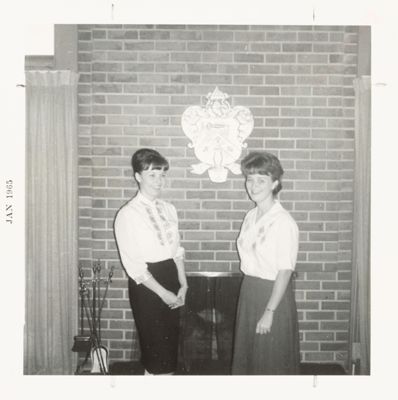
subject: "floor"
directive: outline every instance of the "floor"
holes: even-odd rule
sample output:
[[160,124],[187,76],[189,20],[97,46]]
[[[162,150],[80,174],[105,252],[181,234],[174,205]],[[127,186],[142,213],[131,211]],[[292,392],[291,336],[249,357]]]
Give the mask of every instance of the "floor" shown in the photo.
[[[301,366],[301,375],[346,375],[344,368],[338,364],[302,363]],[[224,365],[214,362],[213,363],[197,364],[188,371],[181,368],[176,375],[229,375],[228,369]],[[110,375],[144,375],[144,370],[139,362],[115,362],[110,365]]]

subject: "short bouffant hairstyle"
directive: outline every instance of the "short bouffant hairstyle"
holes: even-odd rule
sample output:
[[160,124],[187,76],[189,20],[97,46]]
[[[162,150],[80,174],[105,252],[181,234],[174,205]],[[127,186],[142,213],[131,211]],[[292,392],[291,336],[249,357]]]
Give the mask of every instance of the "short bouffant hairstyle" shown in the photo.
[[165,157],[163,157],[160,153],[155,150],[146,148],[143,148],[136,151],[133,155],[131,161],[132,166],[134,173],[140,173],[145,170],[147,170],[151,167],[153,169],[157,169],[167,171],[169,168],[169,163]]
[[244,176],[246,177],[251,174],[267,175],[271,177],[272,181],[278,181],[278,185],[273,189],[273,194],[276,195],[282,188],[282,184],[281,182],[284,171],[278,158],[274,155],[270,153],[266,152],[251,152],[243,158],[241,162],[241,169]]

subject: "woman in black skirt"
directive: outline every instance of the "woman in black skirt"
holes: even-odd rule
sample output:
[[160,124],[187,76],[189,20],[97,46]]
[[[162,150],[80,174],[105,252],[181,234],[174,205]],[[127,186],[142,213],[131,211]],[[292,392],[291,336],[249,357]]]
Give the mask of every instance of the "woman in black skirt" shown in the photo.
[[166,159],[156,151],[151,149],[140,149],[132,156],[132,166],[139,189],[135,197],[120,209],[115,220],[115,235],[121,260],[129,278],[129,297],[141,347],[141,361],[144,366],[146,374],[171,374],[175,372],[177,365],[179,322],[179,307],[184,305],[188,286],[184,269],[184,250],[180,245],[177,212],[172,204],[159,199],[169,165]]
[[246,179],[246,189],[249,196],[256,206],[247,213],[244,219],[237,242],[241,263],[241,269],[244,274],[239,297],[235,331],[232,373],[238,375],[282,375],[299,374],[299,340],[297,312],[291,279],[296,263],[298,248],[298,227],[292,217],[282,206],[275,196],[282,188],[281,181],[283,170],[278,158],[268,152],[255,152],[247,155],[241,162],[242,171]]

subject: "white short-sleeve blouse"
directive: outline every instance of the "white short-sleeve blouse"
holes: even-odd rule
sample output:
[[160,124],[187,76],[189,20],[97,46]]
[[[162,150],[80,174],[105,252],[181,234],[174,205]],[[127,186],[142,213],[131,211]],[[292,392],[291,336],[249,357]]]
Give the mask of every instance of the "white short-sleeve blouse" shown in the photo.
[[257,207],[250,210],[245,216],[237,242],[238,250],[241,262],[241,269],[244,274],[270,280],[275,280],[279,270],[287,269],[294,270],[297,259],[299,233],[298,228],[296,223],[289,213],[282,206],[277,200],[275,202],[271,209],[256,222]]
[[184,250],[180,245],[180,240],[178,226],[178,219],[175,207],[171,204],[165,201],[158,199],[151,201],[138,192],[136,196],[132,199],[120,209],[116,217],[114,227],[116,240],[121,260],[122,263],[128,275],[138,283],[142,283],[151,276],[147,269],[147,263],[162,261],[168,259],[176,259],[184,257]]

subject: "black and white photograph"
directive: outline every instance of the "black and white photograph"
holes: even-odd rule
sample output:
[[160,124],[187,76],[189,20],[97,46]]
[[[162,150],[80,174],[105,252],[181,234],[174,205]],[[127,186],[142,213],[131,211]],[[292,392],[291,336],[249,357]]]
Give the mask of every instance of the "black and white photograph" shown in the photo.
[[[233,6],[226,1],[212,8],[184,3],[144,5],[135,17],[128,13],[143,2],[101,1],[91,17],[89,1],[80,9],[71,1],[67,17],[44,1],[35,11],[35,21],[23,18],[23,50],[10,45],[17,64],[1,86],[17,98],[6,102],[6,141],[11,129],[19,131],[3,150],[3,222],[6,263],[2,272],[6,292],[2,302],[11,318],[4,327],[10,378],[7,386],[44,399],[55,389],[66,399],[73,395],[107,398],[122,392],[149,397],[184,395],[196,398],[295,393],[332,398],[342,393],[371,397],[380,385],[393,388],[396,313],[391,299],[396,269],[393,261],[395,206],[392,171],[395,153],[391,99],[396,87],[393,57],[391,16],[388,7],[369,2],[355,6],[306,3],[296,14],[285,15],[292,3],[276,6],[255,0]],[[42,395],[37,389],[49,383]],[[41,39],[47,48],[37,46]]]

